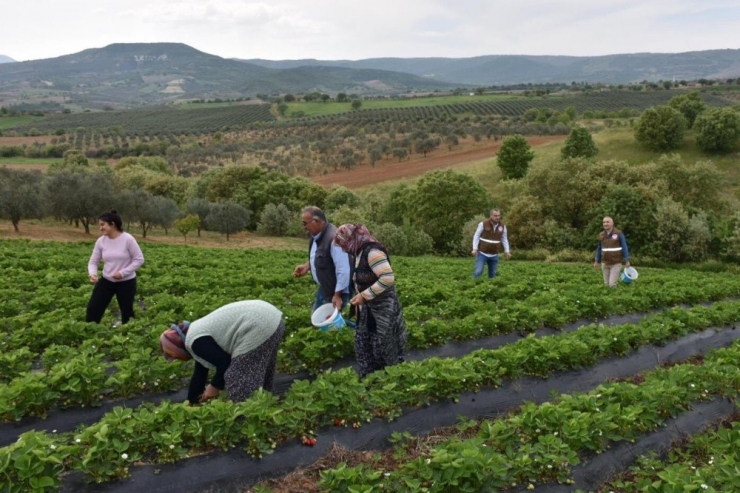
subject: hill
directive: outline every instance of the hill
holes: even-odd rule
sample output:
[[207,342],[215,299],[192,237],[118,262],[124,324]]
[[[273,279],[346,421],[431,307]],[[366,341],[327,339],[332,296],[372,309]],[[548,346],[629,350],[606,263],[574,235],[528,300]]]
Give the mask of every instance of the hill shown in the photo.
[[272,94],[291,92],[298,93],[315,91],[333,93],[344,91],[382,93],[397,93],[416,89],[427,90],[452,88],[451,84],[403,73],[372,69],[357,69],[342,67],[301,67],[285,69],[270,68],[223,58],[205,53],[181,43],[137,44],[116,44],[50,59],[37,60],[0,65],[0,90],[7,95],[15,95],[20,99],[21,90],[36,89],[37,97],[57,98],[55,101],[94,108],[132,106],[190,99],[239,98],[263,93]]
[[560,56],[492,55],[467,58],[376,58],[353,61],[345,60],[317,60],[311,59],[274,61],[259,59],[241,60],[248,63],[274,69],[304,66],[317,66],[400,71],[428,78],[457,84],[478,85],[484,86],[527,83],[570,82],[598,82],[618,84],[643,81],[674,80],[688,80],[735,77],[740,76],[740,49],[686,52],[671,54],[645,53],[584,57]]
[[0,63],[10,63],[15,62],[15,60],[5,55],[0,54]]

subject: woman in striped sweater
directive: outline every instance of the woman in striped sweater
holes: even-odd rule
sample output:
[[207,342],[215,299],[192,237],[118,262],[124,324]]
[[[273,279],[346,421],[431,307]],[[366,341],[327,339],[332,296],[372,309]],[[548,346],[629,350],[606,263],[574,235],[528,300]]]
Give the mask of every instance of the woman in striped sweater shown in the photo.
[[376,240],[363,224],[345,224],[338,228],[333,242],[355,258],[355,268],[353,278],[357,294],[349,302],[358,311],[355,339],[355,351],[359,367],[359,374],[361,379],[370,373],[391,365],[404,361],[404,352],[407,335],[401,305],[395,289],[395,278],[386,248]]

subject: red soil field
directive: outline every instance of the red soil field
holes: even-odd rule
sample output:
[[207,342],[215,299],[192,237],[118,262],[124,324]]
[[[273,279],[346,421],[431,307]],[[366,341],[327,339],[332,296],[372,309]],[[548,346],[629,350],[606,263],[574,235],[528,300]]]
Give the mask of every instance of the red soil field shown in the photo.
[[[311,178],[314,182],[327,187],[337,184],[352,189],[388,181],[392,181],[419,176],[429,171],[447,168],[458,168],[475,161],[493,158],[503,142],[499,141],[494,144],[488,144],[480,147],[464,149],[457,151],[448,152],[443,147],[426,157],[414,155],[410,160],[404,160],[400,162],[394,158],[377,162],[374,168],[367,164],[351,170],[342,170],[324,175]],[[557,141],[565,140],[566,136],[550,136],[527,138],[530,145],[535,146]]]

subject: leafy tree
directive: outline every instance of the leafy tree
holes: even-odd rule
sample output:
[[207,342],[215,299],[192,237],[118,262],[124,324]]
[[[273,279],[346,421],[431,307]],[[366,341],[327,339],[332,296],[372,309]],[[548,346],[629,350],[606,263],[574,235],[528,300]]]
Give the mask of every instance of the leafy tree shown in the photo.
[[336,97],[336,101],[341,103],[349,101],[349,99],[346,93],[341,92],[339,93],[338,93]]
[[530,163],[533,159],[535,154],[528,142],[522,135],[517,134],[506,139],[503,143],[498,153],[497,159],[497,163],[503,174],[505,179],[519,179],[526,175]]
[[241,205],[231,202],[213,204],[211,211],[207,218],[207,222],[210,228],[213,228],[223,234],[225,234],[228,242],[230,235],[238,233],[244,230],[252,213]]
[[362,101],[358,99],[354,99],[351,104],[352,109],[355,110],[359,110],[362,106]]
[[711,161],[699,161],[691,163],[685,162],[679,154],[664,155],[653,164],[658,172],[656,178],[665,183],[668,189],[668,193],[672,199],[692,209],[699,209],[720,212],[724,207],[724,202],[717,190],[721,189],[725,177]]
[[673,97],[669,102],[669,106],[679,111],[686,119],[688,128],[692,128],[697,117],[706,109],[706,105],[696,90],[690,93]]
[[580,157],[589,158],[595,157],[598,152],[598,150],[590,133],[586,127],[576,126],[571,131],[561,151],[561,156],[563,159]]
[[283,98],[283,99],[286,103],[293,102],[297,99],[296,98],[293,94],[287,93]]
[[705,152],[730,152],[736,149],[740,140],[740,114],[732,108],[715,108],[705,112],[697,118],[695,125],[695,129],[697,133],[696,140],[698,146]]
[[199,230],[200,226],[200,218],[194,214],[190,214],[174,221],[174,225],[177,229],[183,236],[186,242],[187,236],[191,231]]
[[392,189],[383,207],[383,211],[381,215],[386,221],[398,224],[402,224],[406,220],[410,219],[414,204],[413,189],[403,182]]
[[635,129],[635,134],[636,140],[644,146],[652,150],[659,151],[666,151],[676,149],[682,145],[687,124],[686,118],[677,110],[669,106],[659,106],[650,108],[643,112]]
[[534,196],[541,206],[545,218],[552,219],[558,223],[578,231],[583,230],[590,220],[588,212],[601,198],[608,182],[604,177],[596,176],[593,171],[594,163],[584,158],[572,158],[548,163],[544,166],[533,168],[525,180],[528,187],[528,194]]
[[331,188],[324,202],[324,206],[325,210],[329,211],[338,209],[342,206],[347,206],[351,208],[357,208],[360,204],[360,199],[358,195],[345,187],[337,185]]
[[595,248],[597,235],[603,228],[602,223],[603,217],[608,216],[612,217],[619,229],[623,231],[628,241],[630,251],[639,252],[653,242],[655,230],[654,215],[656,208],[656,203],[650,195],[641,192],[641,190],[624,184],[617,185],[610,184],[601,199],[588,213],[591,219],[588,229],[588,237]]
[[277,106],[277,111],[280,116],[285,116],[286,113],[289,107],[286,103],[285,103],[280,102]]
[[435,250],[442,253],[455,251],[462,234],[462,228],[465,222],[487,207],[488,199],[484,188],[473,177],[450,170],[426,173],[418,182],[411,201],[411,219],[414,226],[422,229],[432,238]]
[[37,171],[18,170],[2,167],[0,171],[0,217],[10,220],[16,232],[19,232],[19,223],[22,219],[39,218],[43,216],[46,204],[43,196],[42,177],[41,173]]
[[205,198],[212,202],[226,201],[231,200],[238,191],[246,191],[253,182],[257,181],[267,173],[262,168],[254,166],[230,166],[220,170],[220,172],[211,176],[207,188]]

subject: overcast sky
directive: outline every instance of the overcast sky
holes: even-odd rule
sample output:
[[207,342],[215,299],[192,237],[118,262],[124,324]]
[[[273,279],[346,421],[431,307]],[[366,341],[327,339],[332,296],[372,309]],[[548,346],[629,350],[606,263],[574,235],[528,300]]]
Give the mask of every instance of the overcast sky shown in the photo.
[[358,59],[378,57],[465,57],[493,54],[576,55],[580,56],[638,52],[677,52],[723,48],[740,48],[740,0],[327,0],[25,0],[21,1],[1,0],[0,53],[19,61],[55,57],[118,42],[181,42],[205,52],[227,58],[299,59]]

